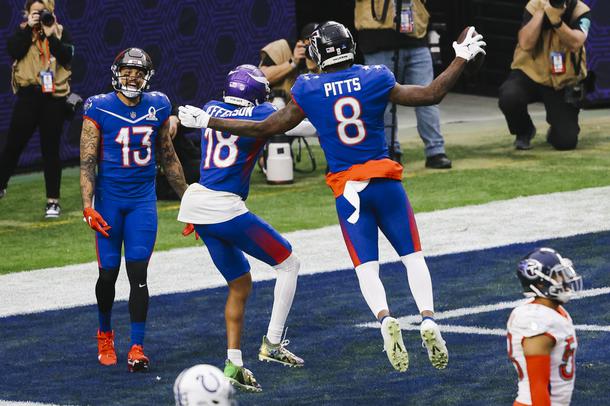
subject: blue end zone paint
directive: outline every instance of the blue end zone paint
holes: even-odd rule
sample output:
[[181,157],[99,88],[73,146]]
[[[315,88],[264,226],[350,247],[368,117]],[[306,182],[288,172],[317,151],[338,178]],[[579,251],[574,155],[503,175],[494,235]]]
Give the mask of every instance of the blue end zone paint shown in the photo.
[[[269,318],[273,291],[273,280],[256,284],[248,308],[243,350],[245,363],[255,374],[265,391],[259,395],[239,394],[239,402],[246,405],[291,404],[339,404],[362,405],[379,404],[474,405],[511,404],[516,390],[516,374],[506,357],[504,337],[445,333],[451,356],[446,371],[436,371],[430,366],[416,331],[403,332],[411,358],[409,372],[402,374],[393,371],[382,349],[381,336],[377,330],[356,328],[354,324],[371,321],[372,316],[360,295],[356,278],[351,270],[301,277],[289,323],[288,337],[293,341],[289,348],[306,360],[306,368],[295,370],[256,361],[257,352]],[[95,334],[98,316],[94,306],[0,319],[0,399],[76,404],[107,405],[173,404],[172,387],[174,379],[183,368],[198,363],[223,364],[226,353],[223,312],[226,289],[220,289],[152,297],[145,348],[153,363],[150,374],[129,374],[126,367],[129,333],[128,309],[125,302],[116,303],[113,315],[119,361],[117,367],[103,368],[97,364]],[[518,259],[536,246],[549,245],[573,259],[577,270],[585,276],[585,288],[610,286],[610,231],[533,244],[521,244],[481,251],[429,258],[438,311],[514,300],[520,297],[520,287],[513,270]],[[580,331],[577,358],[577,378],[573,404],[602,405],[610,402],[606,384],[610,379],[610,333]],[[417,313],[400,262],[382,266],[382,274],[393,313],[398,316]],[[610,297],[606,295],[571,302],[567,307],[577,324],[610,325]],[[509,310],[445,320],[449,324],[504,328]]]

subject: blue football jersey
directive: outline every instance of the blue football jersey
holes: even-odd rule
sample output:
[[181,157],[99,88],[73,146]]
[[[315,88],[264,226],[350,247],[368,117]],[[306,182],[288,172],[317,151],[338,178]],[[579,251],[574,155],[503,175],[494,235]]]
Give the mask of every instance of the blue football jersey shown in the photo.
[[394,76],[385,65],[374,65],[368,66],[354,65],[347,69],[336,72],[317,74],[305,74],[298,77],[292,89],[293,100],[303,111],[317,130],[321,147],[324,151],[329,167],[330,172],[334,173],[346,170],[353,165],[389,157],[385,139],[384,124],[384,111],[388,102],[390,92],[396,83]]
[[156,200],[155,185],[156,169],[155,152],[158,131],[171,115],[171,103],[165,94],[158,92],[143,93],[137,106],[127,106],[118,97],[116,92],[89,97],[84,106],[84,118],[93,122],[100,131],[101,137],[98,160],[98,171],[96,181],[96,196],[122,200],[123,199]]
[[[202,155],[199,183],[209,189],[229,192],[239,195],[244,201],[248,197],[250,178],[257,159],[261,152],[267,140],[248,137],[242,137],[208,128],[202,131],[201,145]],[[257,106],[247,107],[237,106],[218,101],[210,101],[202,108],[213,117],[240,119],[258,121],[264,120],[276,110],[272,104],[267,102]]]

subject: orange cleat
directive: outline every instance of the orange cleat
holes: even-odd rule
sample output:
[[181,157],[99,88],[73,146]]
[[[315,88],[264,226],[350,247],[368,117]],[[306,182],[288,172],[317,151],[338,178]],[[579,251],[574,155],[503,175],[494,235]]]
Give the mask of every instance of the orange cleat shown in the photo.
[[131,348],[128,354],[128,370],[131,372],[147,372],[149,367],[149,358],[144,354],[143,349],[141,345],[134,344]]
[[117,364],[117,358],[114,347],[114,331],[104,332],[98,330],[97,334],[98,348],[98,359],[99,363],[105,366],[108,366]]

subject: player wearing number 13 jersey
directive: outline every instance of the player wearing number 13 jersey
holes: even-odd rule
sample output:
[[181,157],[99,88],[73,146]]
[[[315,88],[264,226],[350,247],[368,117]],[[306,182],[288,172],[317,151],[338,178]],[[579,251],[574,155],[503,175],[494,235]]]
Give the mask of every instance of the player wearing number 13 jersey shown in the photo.
[[103,366],[116,364],[111,316],[123,244],[126,267],[130,285],[129,307],[131,322],[131,349],[127,355],[129,371],[148,371],[149,358],[142,352],[149,296],[147,284],[147,266],[154,247],[157,229],[155,182],[157,151],[169,182],[181,197],[186,188],[183,172],[172,145],[168,123],[172,105],[164,94],[156,92],[144,93],[154,72],[150,58],[145,52],[137,48],[129,48],[118,55],[112,67],[114,92],[91,97],[86,101],[81,139],[81,189],[85,220],[96,232],[95,236],[99,273],[95,291],[98,305],[99,326],[98,335],[98,360]]
[[578,343],[572,319],[562,305],[575,296],[582,288],[582,278],[574,269],[571,261],[550,248],[538,248],[527,255],[518,263],[517,275],[522,285],[525,296],[532,297],[530,301],[515,308],[510,315],[507,325],[507,343],[508,355],[516,370],[518,378],[518,393],[513,406],[538,405],[569,406],[574,387],[575,377],[575,355]]
[[[300,265],[289,243],[267,223],[248,211],[244,203],[248,195],[250,176],[266,140],[238,136],[208,128],[203,131],[201,144],[202,154],[200,182],[189,186],[182,200],[178,220],[192,224],[205,244],[215,265],[228,283],[229,291],[225,311],[227,334],[227,359],[224,372],[231,383],[241,390],[258,392],[262,390],[251,372],[244,367],[240,343],[243,326],[246,300],[250,292],[252,283],[249,264],[244,252],[272,266],[277,273],[272,311],[267,333],[263,338],[258,360],[275,362],[294,367],[304,366],[303,360],[286,349],[287,342],[282,341],[282,333],[294,297]],[[240,65],[228,73],[224,88],[224,102],[212,101],[206,104],[203,111],[216,117],[262,121],[277,110],[267,101],[269,90],[268,81],[259,69],[251,65]]]
[[457,57],[444,73],[427,87],[399,85],[385,65],[366,66],[354,65],[355,45],[351,33],[341,24],[331,21],[320,25],[310,36],[309,54],[322,70],[322,74],[307,74],[299,77],[292,90],[293,100],[280,110],[261,122],[241,120],[228,120],[212,116],[203,111],[189,107],[181,107],[179,116],[183,125],[200,128],[205,127],[240,135],[263,138],[290,130],[307,117],[316,128],[330,171],[326,179],[335,196],[340,225],[349,254],[354,264],[362,293],[371,310],[380,323],[385,349],[392,366],[401,372],[408,368],[408,355],[402,339],[400,326],[397,320],[391,317],[384,287],[379,277],[378,246],[378,228],[386,235],[406,266],[410,288],[423,319],[420,331],[430,360],[435,368],[446,368],[449,354],[433,317],[434,313],[431,279],[421,248],[415,219],[406,194],[401,184],[402,166],[388,158],[388,149],[385,143],[383,113],[388,101],[403,105],[415,106],[437,104],[457,80],[466,63],[483,50],[482,36],[474,34],[473,27],[462,42],[454,44]]

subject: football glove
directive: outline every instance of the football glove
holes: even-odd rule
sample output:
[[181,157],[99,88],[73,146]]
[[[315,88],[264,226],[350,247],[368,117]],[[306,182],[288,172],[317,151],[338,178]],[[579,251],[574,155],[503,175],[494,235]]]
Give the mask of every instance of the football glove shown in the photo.
[[83,213],[84,215],[83,221],[87,223],[90,228],[100,233],[105,237],[109,237],[107,231],[111,229],[111,228],[98,212],[94,209],[90,207],[84,209]]
[[485,50],[483,49],[486,45],[481,34],[473,35],[475,32],[475,28],[471,26],[468,31],[465,38],[461,43],[453,42],[453,47],[455,51],[457,57],[463,58],[468,62],[475,58],[479,53],[486,54]]
[[187,223],[184,228],[182,232],[182,235],[186,237],[195,232],[195,237],[197,241],[199,238],[199,236],[194,227],[193,224],[189,223]]
[[180,106],[178,116],[182,125],[186,127],[193,128],[205,128],[208,126],[209,120],[211,116],[203,110],[199,108],[189,105],[185,106]]

